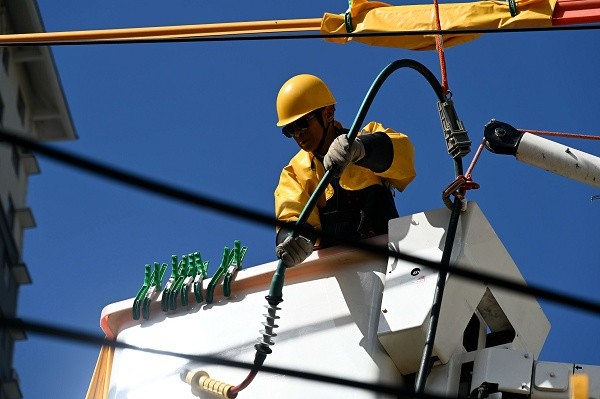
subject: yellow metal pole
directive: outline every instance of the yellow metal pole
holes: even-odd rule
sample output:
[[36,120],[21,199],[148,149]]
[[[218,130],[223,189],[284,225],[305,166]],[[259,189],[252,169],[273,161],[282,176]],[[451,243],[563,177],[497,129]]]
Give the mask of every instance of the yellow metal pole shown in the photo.
[[205,24],[172,26],[112,29],[77,31],[31,33],[0,35],[0,43],[14,43],[87,41],[141,39],[178,38],[201,36],[213,36],[246,34],[288,32],[320,30],[321,24],[321,18],[306,19],[278,20]]

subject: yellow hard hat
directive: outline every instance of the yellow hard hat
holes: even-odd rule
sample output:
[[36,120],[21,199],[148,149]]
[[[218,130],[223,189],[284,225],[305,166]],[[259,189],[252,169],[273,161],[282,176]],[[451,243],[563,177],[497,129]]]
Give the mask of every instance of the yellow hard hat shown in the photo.
[[277,126],[284,126],[317,109],[337,103],[326,84],[316,76],[307,74],[302,74],[293,77],[283,84],[278,94],[276,104],[278,119]]

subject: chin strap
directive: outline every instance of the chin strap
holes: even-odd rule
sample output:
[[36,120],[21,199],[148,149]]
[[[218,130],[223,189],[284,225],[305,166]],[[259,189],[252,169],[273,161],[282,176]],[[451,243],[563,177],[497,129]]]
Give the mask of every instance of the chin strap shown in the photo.
[[[316,118],[323,130],[323,134],[321,139],[318,145],[317,150],[318,151],[321,149],[326,139],[329,127],[334,123],[333,121],[329,123],[326,127],[321,114],[317,112]],[[335,130],[335,125],[334,128]],[[325,153],[327,152],[326,150]]]

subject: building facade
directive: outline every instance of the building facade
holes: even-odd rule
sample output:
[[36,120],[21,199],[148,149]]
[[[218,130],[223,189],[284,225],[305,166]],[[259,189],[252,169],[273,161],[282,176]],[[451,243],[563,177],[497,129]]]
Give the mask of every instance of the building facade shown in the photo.
[[[0,47],[0,129],[8,132],[21,134],[29,139],[41,141],[73,140],[77,138],[51,51],[47,46]],[[5,142],[0,142],[0,315],[16,317],[20,285],[33,283],[27,267],[23,260],[23,247],[24,231],[36,225],[32,210],[27,205],[27,193],[30,176],[39,174],[40,170],[36,157],[27,150]],[[44,26],[35,0],[0,0],[0,34],[44,32]],[[14,347],[17,341],[26,339],[26,332],[0,330],[0,399],[19,399],[23,397],[19,386],[18,371],[13,368]]]

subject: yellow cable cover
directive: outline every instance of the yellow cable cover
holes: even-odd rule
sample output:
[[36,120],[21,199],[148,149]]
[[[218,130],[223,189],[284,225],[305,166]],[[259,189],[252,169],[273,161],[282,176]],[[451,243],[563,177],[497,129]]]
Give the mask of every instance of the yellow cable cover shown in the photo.
[[[344,14],[325,13],[322,18],[224,23],[192,25],[58,32],[47,32],[0,35],[0,42],[5,43],[91,41],[101,40],[112,41],[139,39],[158,39],[251,34],[307,31],[320,29],[323,34],[347,34]],[[481,1],[469,3],[451,3],[439,5],[441,28],[445,30],[489,28],[506,28],[551,26],[553,9],[557,0],[515,0],[518,13],[515,17],[511,17],[509,3],[500,1]],[[430,30],[435,30],[435,14],[433,4],[394,6],[381,2],[362,0],[354,0],[351,10],[352,23],[355,33],[364,33]],[[325,39],[332,42],[345,43],[352,40],[371,45],[403,48],[415,50],[435,50],[435,35],[417,35],[411,36],[345,37]],[[473,40],[480,34],[449,34],[443,36],[445,48]]]
[[[494,28],[511,28],[551,26],[553,9],[557,0],[516,0],[518,15],[511,17],[509,3],[500,1],[482,1],[466,3],[439,4],[439,10],[442,30]],[[386,3],[364,0],[354,0],[351,10],[352,24],[356,33],[435,30],[435,10],[433,4],[426,4],[402,6],[392,6]],[[352,40],[375,46],[395,47],[413,50],[435,50],[435,35],[419,35],[417,36],[386,36],[331,38],[326,40],[339,43],[345,43]],[[325,13],[322,20],[321,30],[322,34],[347,34],[344,15]],[[480,36],[479,34],[448,34],[443,36],[444,47],[449,47],[473,40]]]

